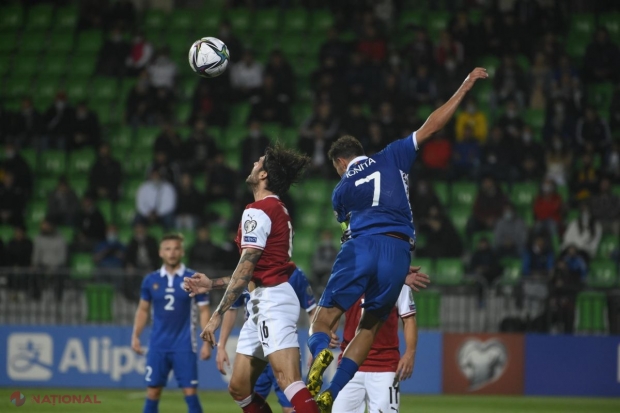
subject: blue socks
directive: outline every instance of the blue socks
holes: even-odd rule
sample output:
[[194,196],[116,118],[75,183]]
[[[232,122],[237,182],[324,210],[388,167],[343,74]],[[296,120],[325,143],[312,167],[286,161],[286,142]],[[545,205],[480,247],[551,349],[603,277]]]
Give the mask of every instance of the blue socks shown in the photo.
[[352,360],[343,356],[340,363],[328,389],[327,390],[331,392],[334,401],[342,389],[353,377],[360,367]]
[[321,351],[329,347],[330,340],[330,336],[328,334],[321,332],[316,332],[309,337],[307,343],[313,358],[316,358]]
[[185,396],[185,400],[188,406],[188,413],[203,413],[203,411],[197,395],[193,395],[189,396]]
[[158,413],[158,406],[159,400],[153,400],[146,398],[144,406],[143,413]]

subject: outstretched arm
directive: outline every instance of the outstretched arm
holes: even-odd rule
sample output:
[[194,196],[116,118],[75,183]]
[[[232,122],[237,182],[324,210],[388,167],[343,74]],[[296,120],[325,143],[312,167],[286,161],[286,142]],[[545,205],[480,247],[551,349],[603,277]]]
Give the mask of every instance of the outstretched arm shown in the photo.
[[403,333],[406,344],[406,349],[399,362],[397,370],[397,376],[399,381],[405,380],[411,377],[413,370],[418,337],[417,323],[415,315],[407,317],[402,320],[403,324]]
[[230,363],[226,349],[226,345],[236,319],[237,311],[236,309],[231,309],[224,314],[220,333],[219,337],[219,341],[217,345],[217,351],[216,362],[218,370],[224,375],[226,375],[225,365],[230,367]]
[[418,145],[420,145],[438,131],[442,129],[454,114],[459,105],[467,93],[478,79],[484,79],[488,78],[488,74],[484,68],[475,68],[468,76],[463,83],[451,98],[443,105],[437,109],[431,114],[423,125],[416,133],[416,140]]

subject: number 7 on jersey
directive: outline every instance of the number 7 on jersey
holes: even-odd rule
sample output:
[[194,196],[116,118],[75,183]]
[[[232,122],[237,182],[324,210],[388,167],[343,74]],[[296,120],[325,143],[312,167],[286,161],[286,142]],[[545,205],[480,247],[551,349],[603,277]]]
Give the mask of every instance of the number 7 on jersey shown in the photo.
[[371,174],[364,178],[355,181],[355,185],[356,187],[362,184],[367,183],[374,180],[374,189],[372,207],[379,205],[379,201],[381,190],[381,175],[379,171],[378,171]]

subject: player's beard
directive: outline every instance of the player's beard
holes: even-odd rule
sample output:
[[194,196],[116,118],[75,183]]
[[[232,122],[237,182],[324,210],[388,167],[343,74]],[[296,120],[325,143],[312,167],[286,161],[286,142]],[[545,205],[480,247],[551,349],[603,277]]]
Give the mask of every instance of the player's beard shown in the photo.
[[170,267],[176,267],[180,264],[181,260],[180,256],[179,258],[167,259],[164,262],[164,264]]

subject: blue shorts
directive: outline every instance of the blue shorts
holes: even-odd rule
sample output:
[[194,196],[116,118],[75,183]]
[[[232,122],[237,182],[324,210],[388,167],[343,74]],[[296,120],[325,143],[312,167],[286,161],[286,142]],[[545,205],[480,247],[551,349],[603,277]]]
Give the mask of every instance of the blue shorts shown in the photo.
[[254,391],[261,396],[266,399],[270,393],[271,387],[273,387],[279,403],[282,407],[292,408],[293,407],[285,395],[282,389],[281,390],[274,375],[271,367],[269,363],[259,377],[255,385]]
[[392,237],[384,235],[371,235],[354,238],[344,242],[337,256],[331,274],[319,303],[319,306],[330,308],[336,306],[346,311],[364,294],[364,300],[363,307],[384,321],[392,310],[401,291],[407,275],[411,260],[410,246],[408,242]]
[[166,385],[170,371],[173,370],[177,381],[180,388],[196,388],[198,384],[198,378],[197,357],[196,353],[189,351],[180,352],[164,351],[148,351],[146,369],[145,380],[147,387],[163,387]]

